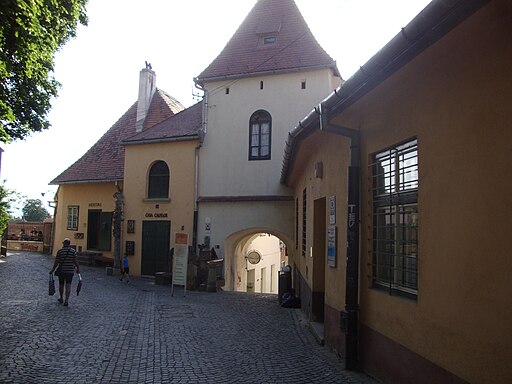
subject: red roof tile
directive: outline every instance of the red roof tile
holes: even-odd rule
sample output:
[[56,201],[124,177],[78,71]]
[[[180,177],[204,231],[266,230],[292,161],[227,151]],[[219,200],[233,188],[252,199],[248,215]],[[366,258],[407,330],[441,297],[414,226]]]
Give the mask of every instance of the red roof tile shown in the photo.
[[[332,68],[339,75],[335,62],[323,49],[318,43],[314,37],[293,0],[259,0],[220,54],[196,79],[199,84],[225,77],[239,77],[270,72],[312,68]],[[275,44],[263,44],[263,37],[276,36]]]
[[172,141],[177,139],[181,140],[186,139],[194,139],[198,138],[198,134],[201,127],[202,119],[202,113],[203,103],[200,102],[172,116],[150,128],[146,129],[139,133],[125,140],[123,143],[127,145],[132,144],[167,141]]
[[[124,179],[124,147],[121,142],[136,134],[135,129],[137,109],[137,103],[134,103],[122,117],[77,161],[49,183],[51,184],[59,184],[89,182],[102,182],[120,180]],[[143,132],[152,125],[156,124],[182,110],[183,106],[177,101],[158,88],[153,97],[144,126]]]

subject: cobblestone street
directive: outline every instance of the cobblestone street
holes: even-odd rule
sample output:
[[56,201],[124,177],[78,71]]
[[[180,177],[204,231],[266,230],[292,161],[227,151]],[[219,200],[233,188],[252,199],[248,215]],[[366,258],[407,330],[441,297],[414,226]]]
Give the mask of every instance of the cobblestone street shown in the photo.
[[107,276],[103,268],[82,267],[83,286],[80,295],[76,296],[76,277],[74,281],[68,308],[57,303],[58,293],[49,297],[47,280],[53,261],[49,255],[17,252],[0,259],[0,315],[2,322],[0,333],[0,383],[316,383],[375,383],[364,374],[345,371],[342,363],[336,355],[317,343],[307,329],[297,310],[278,307],[276,295],[245,294],[226,292],[212,293],[189,291],[184,298],[182,289],[177,289],[173,298],[170,293],[170,286],[155,285],[151,279],[132,279],[130,284],[120,282],[116,276]]

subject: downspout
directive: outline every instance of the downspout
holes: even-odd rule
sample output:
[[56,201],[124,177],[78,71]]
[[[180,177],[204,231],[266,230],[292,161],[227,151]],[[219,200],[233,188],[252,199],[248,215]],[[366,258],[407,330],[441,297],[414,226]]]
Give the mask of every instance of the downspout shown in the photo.
[[194,254],[197,252],[197,241],[198,219],[198,192],[199,170],[199,155],[202,144],[201,143],[195,147],[195,164],[194,187],[194,208],[193,223],[193,227],[192,246]]
[[193,238],[192,242],[193,254],[197,256],[198,232],[198,220],[199,208],[198,204],[199,184],[199,170],[200,150],[202,146],[207,129],[207,125],[208,101],[208,94],[206,90],[199,84],[197,79],[194,79],[196,88],[203,92],[203,99],[202,118],[201,127],[198,133],[199,139],[199,145],[195,149],[195,164],[194,187],[194,205],[193,228]]
[[347,234],[346,272],[345,285],[345,310],[341,314],[341,327],[342,331],[345,335],[345,362],[347,370],[354,370],[358,367],[359,317],[359,261],[360,213],[360,135],[358,131],[348,128],[333,125],[328,123],[328,112],[322,110],[322,104],[319,104],[318,109],[321,130],[350,138],[350,164],[348,169]]

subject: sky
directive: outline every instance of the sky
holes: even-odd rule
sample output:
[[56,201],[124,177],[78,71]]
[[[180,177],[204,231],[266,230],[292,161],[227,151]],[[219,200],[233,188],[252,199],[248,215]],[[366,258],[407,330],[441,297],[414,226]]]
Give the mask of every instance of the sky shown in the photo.
[[[149,62],[157,75],[156,86],[174,97],[187,107],[199,100],[193,79],[215,59],[254,5],[257,0],[89,0],[87,7],[89,26],[79,26],[76,37],[68,42],[56,53],[54,77],[61,83],[58,97],[52,101],[52,109],[48,116],[52,127],[48,130],[33,134],[25,140],[3,145],[0,180],[5,180],[5,185],[29,199],[41,199],[46,209],[53,214],[48,202],[52,200],[57,187],[49,185],[51,181],[81,157],[128,109],[138,98],[139,71]],[[367,61],[405,26],[428,4],[431,0],[296,0],[297,5],[319,43],[336,62],[343,78],[347,80]],[[22,200],[12,209],[15,216],[21,216]]]

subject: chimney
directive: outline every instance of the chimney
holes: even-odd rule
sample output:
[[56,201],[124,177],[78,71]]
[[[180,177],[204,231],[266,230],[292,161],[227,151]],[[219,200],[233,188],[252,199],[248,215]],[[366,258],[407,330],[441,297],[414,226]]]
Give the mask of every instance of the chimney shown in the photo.
[[138,100],[137,105],[136,128],[136,132],[141,132],[143,128],[143,125],[149,109],[151,102],[153,96],[156,90],[156,76],[155,72],[151,69],[151,65],[146,61],[146,67],[142,69],[140,73],[139,88]]

